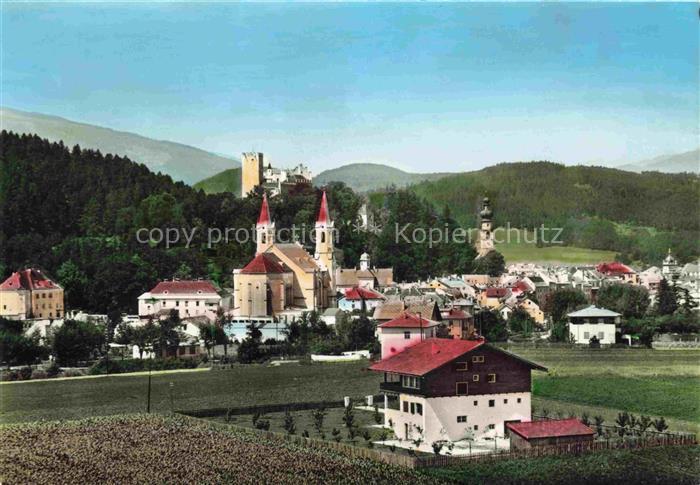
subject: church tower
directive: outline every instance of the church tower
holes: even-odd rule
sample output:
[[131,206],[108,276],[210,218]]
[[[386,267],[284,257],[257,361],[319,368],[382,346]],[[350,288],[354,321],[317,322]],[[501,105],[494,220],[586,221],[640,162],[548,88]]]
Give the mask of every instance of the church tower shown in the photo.
[[275,230],[275,225],[270,219],[268,203],[266,194],[264,194],[260,214],[256,226],[256,255],[263,253],[271,246],[274,244]]
[[334,246],[334,223],[330,218],[328,208],[326,192],[324,191],[322,197],[321,205],[315,226],[315,236],[316,242],[315,258],[318,262],[320,266],[327,270],[333,280],[335,269]]
[[246,197],[251,190],[263,183],[263,153],[253,152],[247,152],[242,154],[241,161],[241,197]]
[[492,218],[493,214],[488,197],[484,197],[482,204],[482,209],[479,214],[480,218],[479,238],[476,247],[478,257],[482,257],[484,256],[494,249],[492,226]]

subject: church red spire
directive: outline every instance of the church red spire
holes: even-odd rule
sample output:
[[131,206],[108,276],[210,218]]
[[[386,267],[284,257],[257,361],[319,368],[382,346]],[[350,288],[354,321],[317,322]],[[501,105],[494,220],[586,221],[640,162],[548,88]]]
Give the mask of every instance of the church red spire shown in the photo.
[[260,213],[257,223],[257,225],[269,225],[271,221],[270,220],[268,204],[266,194],[264,194]]
[[317,219],[317,224],[326,224],[330,221],[328,210],[326,191],[324,189],[322,197],[321,205]]

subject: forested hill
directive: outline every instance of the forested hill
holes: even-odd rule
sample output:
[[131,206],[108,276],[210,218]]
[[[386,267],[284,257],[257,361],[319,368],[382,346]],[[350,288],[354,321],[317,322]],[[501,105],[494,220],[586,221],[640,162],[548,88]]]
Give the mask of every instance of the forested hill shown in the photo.
[[331,169],[322,172],[315,177],[313,182],[317,186],[322,186],[331,182],[343,182],[354,190],[363,192],[391,187],[403,187],[426,180],[434,180],[450,175],[446,173],[410,173],[386,165],[367,163],[354,163]]
[[475,228],[480,200],[485,196],[491,197],[496,225],[510,223],[512,227],[537,227],[543,224],[565,228],[569,244],[592,248],[628,252],[631,258],[658,263],[670,246],[684,258],[697,257],[700,226],[700,176],[689,174],[635,173],[600,167],[569,166],[543,161],[539,162],[501,164],[481,170],[454,175],[434,181],[426,181],[415,185],[411,189],[438,207],[449,207],[454,217],[464,225]]
[[414,191],[439,206],[449,205],[458,220],[470,226],[475,225],[477,208],[482,197],[489,196],[495,208],[495,223],[531,227],[544,221],[563,222],[572,216],[595,216],[616,222],[672,230],[686,229],[699,230],[700,224],[697,214],[700,210],[700,177],[688,174],[634,173],[599,167],[569,166],[548,162],[499,164],[482,170],[454,175],[434,181],[427,181],[413,186]]
[[231,168],[210,177],[200,181],[192,186],[196,189],[200,189],[209,194],[223,193],[227,192],[236,196],[240,196],[241,186],[241,167]]
[[[145,165],[135,163],[126,158],[51,142],[34,135],[19,135],[2,131],[0,141],[0,279],[23,267],[37,265],[66,288],[66,308],[100,312],[135,312],[138,295],[152,287],[160,278],[210,278],[223,287],[231,287],[231,271],[247,263],[255,252],[253,239],[214,241],[210,247],[208,234],[243,228],[253,231],[261,202],[261,194],[241,199],[230,193],[205,194],[167,176],[150,172]],[[337,242],[347,267],[355,267],[362,253],[369,250],[378,266],[394,266],[397,280],[425,278],[432,273],[469,272],[474,256],[472,246],[452,242],[428,248],[427,243],[409,244],[399,249],[392,233],[373,234],[357,230],[357,213],[364,200],[342,183],[331,183],[327,187],[330,210],[339,232]],[[321,191],[305,184],[270,200],[270,210],[278,231],[296,226],[302,243],[312,250],[310,237],[320,203]],[[427,229],[456,224],[450,217],[438,217],[433,208],[408,190],[386,197],[391,226],[410,223]],[[168,230],[178,231],[181,239],[168,248],[164,242],[146,240],[147,233],[140,234],[145,243],[137,239],[140,230]],[[184,243],[185,233],[192,238],[189,246]]]

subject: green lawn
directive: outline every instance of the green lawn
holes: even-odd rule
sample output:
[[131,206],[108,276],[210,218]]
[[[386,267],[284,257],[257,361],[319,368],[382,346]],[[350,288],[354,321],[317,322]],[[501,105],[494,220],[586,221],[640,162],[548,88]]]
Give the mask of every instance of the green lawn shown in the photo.
[[540,483],[570,485],[568,484],[658,484],[662,483],[685,484],[697,484],[700,480],[700,447],[665,447],[637,450],[615,450],[580,456],[568,456],[520,459],[503,461],[477,462],[458,467],[421,470],[424,474],[453,483],[472,484],[495,483],[508,483],[531,484]]
[[[170,411],[170,382],[174,383],[171,391],[175,410],[189,410],[262,404],[328,400],[337,400],[347,396],[356,398],[378,392],[379,375],[365,370],[366,363],[338,363],[305,365],[289,364],[276,367],[252,366],[239,366],[233,369],[154,375],[152,382],[152,411]],[[130,376],[120,375],[99,378],[36,382],[6,383],[0,385],[0,422],[30,421],[44,419],[69,419],[146,411],[147,376]]]
[[[545,407],[552,412],[603,415],[610,425],[618,412],[625,410],[640,414],[667,418],[672,430],[700,432],[700,351],[684,350],[665,351],[648,350],[533,349],[511,345],[510,350],[548,367],[549,373],[533,372],[534,406],[540,409]],[[278,367],[240,366],[233,369],[153,375],[152,410],[157,411],[170,411],[170,385],[172,381],[173,408],[177,410],[191,410],[280,403],[342,399],[345,395],[357,398],[378,392],[379,375],[365,370],[366,363],[305,365],[289,364]],[[61,419],[138,412],[146,409],[147,377],[119,375],[97,378],[38,382],[0,383],[0,420],[4,422],[29,421],[43,419]]]

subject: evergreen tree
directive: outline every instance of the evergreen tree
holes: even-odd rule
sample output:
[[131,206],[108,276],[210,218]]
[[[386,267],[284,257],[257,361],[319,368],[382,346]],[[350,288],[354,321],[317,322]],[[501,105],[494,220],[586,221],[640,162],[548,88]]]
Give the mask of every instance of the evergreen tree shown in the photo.
[[656,297],[656,313],[659,315],[671,315],[677,310],[678,304],[675,290],[664,277],[660,282]]

